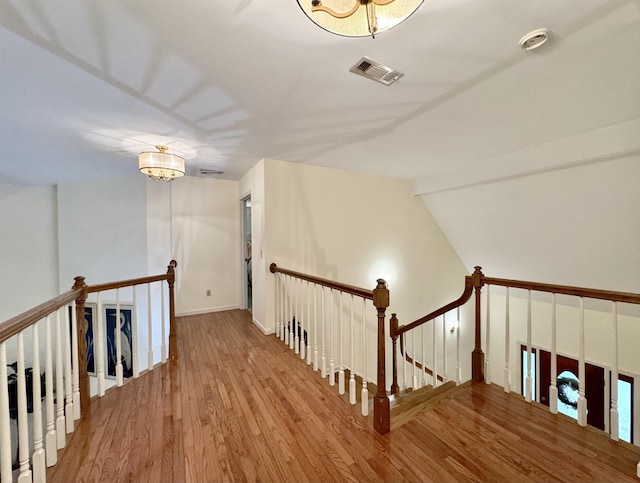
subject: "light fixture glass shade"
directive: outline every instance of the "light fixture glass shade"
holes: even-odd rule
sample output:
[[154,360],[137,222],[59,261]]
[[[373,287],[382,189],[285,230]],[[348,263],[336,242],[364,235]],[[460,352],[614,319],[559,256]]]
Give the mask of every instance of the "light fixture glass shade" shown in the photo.
[[159,152],[143,152],[139,154],[139,169],[142,173],[147,175],[156,181],[161,181],[170,182],[175,178],[185,175],[185,166],[184,159],[177,155],[166,152],[167,148],[163,146],[156,146]]
[[374,36],[401,23],[417,10],[424,0],[298,0],[300,7],[311,20],[322,28],[335,34],[352,37]]

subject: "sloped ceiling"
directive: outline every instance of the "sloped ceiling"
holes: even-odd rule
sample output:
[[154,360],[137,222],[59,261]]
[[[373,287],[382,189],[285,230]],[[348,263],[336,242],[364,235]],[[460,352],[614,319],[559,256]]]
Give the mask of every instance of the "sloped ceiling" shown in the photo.
[[[481,263],[489,274],[640,292],[640,223],[637,217],[640,152],[640,5],[637,0],[428,0],[401,26],[372,38],[349,39],[329,34],[310,22],[294,0],[271,2],[255,0],[138,0],[0,0],[0,138],[3,154],[0,173],[4,182],[42,184],[135,174],[138,152],[163,144],[187,159],[188,175],[198,175],[200,168],[222,169],[221,178],[237,179],[264,157],[411,180],[412,191],[423,198],[468,269]],[[355,75],[348,69],[364,55],[404,72],[405,76],[390,88]],[[517,43],[525,33],[543,26],[551,31],[551,41],[533,52],[522,52]]]

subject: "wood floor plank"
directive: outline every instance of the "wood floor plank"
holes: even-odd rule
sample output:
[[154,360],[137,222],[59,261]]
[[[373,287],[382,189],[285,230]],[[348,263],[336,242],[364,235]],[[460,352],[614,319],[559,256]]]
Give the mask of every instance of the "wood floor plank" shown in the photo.
[[449,398],[418,413],[412,420],[382,437],[371,428],[371,419],[360,415],[360,404],[351,405],[323,378],[275,336],[265,336],[252,322],[249,313],[238,310],[178,318],[178,360],[160,366],[93,401],[90,411],[81,419],[66,448],[58,453],[60,463],[46,472],[49,482],[283,482],[458,482],[537,482],[541,481],[586,482],[614,481],[638,483],[635,474],[640,448],[612,441],[597,429],[581,427],[564,416],[550,415],[547,409],[484,383],[457,388]]

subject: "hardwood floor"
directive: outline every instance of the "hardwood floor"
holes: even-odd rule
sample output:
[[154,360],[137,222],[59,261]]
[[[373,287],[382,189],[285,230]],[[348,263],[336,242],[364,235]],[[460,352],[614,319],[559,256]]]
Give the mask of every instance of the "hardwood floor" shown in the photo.
[[90,411],[79,423],[66,448],[58,453],[59,464],[47,470],[49,482],[216,482],[239,481],[282,482],[447,481],[528,482],[552,481],[635,482],[636,465],[640,459],[639,448],[611,441],[600,431],[582,428],[565,417],[551,415],[540,406],[528,404],[514,396],[505,394],[499,387],[476,383],[459,389],[455,395],[382,438],[359,413],[359,405],[350,406],[323,379],[273,336],[263,336],[243,310],[178,318],[179,363],[162,366],[93,401]]

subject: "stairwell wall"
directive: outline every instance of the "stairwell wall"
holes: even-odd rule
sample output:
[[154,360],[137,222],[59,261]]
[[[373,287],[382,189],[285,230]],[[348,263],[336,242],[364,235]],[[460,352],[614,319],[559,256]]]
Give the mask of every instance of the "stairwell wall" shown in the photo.
[[[366,288],[375,288],[377,278],[386,278],[390,289],[391,304],[387,313],[397,312],[401,324],[405,324],[459,297],[464,287],[465,268],[420,199],[409,194],[409,186],[404,181],[356,174],[344,171],[265,159],[265,259],[286,268]],[[466,378],[470,378],[470,355],[472,348],[472,323],[463,323],[464,330],[462,364]],[[275,277],[269,274],[266,279],[267,300],[275,300]],[[267,306],[266,319],[271,330],[275,325],[275,306]],[[375,324],[366,340],[375,342]],[[375,311],[372,306],[367,319],[375,321]],[[370,374],[374,374],[375,359],[370,359]],[[387,350],[387,367],[391,367],[390,350]]]

